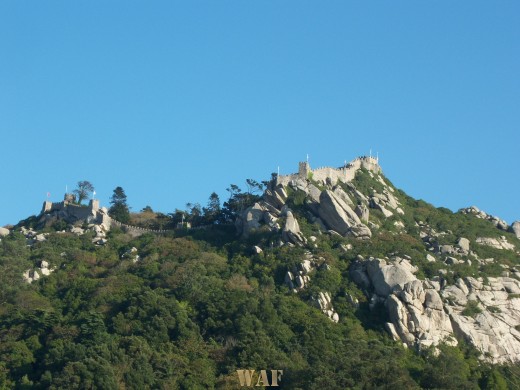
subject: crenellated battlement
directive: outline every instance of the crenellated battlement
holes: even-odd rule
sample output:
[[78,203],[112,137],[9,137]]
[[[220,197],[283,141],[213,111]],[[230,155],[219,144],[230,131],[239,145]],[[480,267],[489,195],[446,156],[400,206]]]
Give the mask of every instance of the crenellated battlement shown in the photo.
[[[76,204],[74,197],[69,194],[65,194],[64,200],[60,202],[55,202],[45,201],[40,215],[48,217],[53,215],[70,223],[75,223],[81,221],[89,223],[102,224],[107,232],[112,226],[116,226],[133,235],[136,236],[146,233],[165,234],[171,230],[157,229],[159,230],[145,228],[122,223],[110,217],[106,208],[100,208],[99,200],[92,198],[87,206]],[[191,228],[190,222],[184,222],[180,228],[187,229]]]
[[45,201],[42,208],[41,214],[55,212],[59,212],[67,209],[67,212],[74,214],[80,215],[82,216],[77,218],[80,219],[85,215],[92,215],[96,214],[99,209],[99,200],[95,199],[91,199],[88,206],[78,204],[74,203],[74,199],[70,197],[70,194],[65,194],[64,200],[60,202],[55,202]]
[[380,173],[379,158],[370,156],[361,156],[340,167],[321,167],[313,169],[310,166],[308,162],[300,162],[298,168],[298,173],[287,175],[278,175],[276,183],[277,185],[281,184],[285,186],[292,180],[302,179],[305,180],[311,178],[316,181],[324,183],[331,182],[333,185],[339,181],[344,182],[348,182],[354,179],[356,171],[362,168],[376,173]]

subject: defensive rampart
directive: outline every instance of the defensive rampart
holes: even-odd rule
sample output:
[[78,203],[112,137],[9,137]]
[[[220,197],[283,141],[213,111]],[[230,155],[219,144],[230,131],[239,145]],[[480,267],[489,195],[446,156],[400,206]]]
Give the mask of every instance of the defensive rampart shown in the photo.
[[363,168],[376,173],[380,173],[381,169],[378,162],[378,159],[371,156],[361,156],[343,166],[337,168],[329,167],[321,167],[314,169],[311,168],[308,162],[300,162],[299,165],[298,173],[287,175],[281,175],[277,176],[276,184],[288,185],[292,180],[303,179],[311,179],[324,184],[328,182],[335,184],[339,181],[344,182],[348,182],[353,180],[357,170]]

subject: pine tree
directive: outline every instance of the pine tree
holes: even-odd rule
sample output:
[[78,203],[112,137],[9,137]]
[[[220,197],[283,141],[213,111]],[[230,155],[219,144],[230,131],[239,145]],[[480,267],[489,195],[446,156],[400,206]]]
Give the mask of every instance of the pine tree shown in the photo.
[[204,207],[203,210],[205,222],[207,224],[211,224],[218,223],[220,218],[221,209],[219,196],[214,191],[209,198],[207,207]]
[[114,189],[113,194],[110,199],[110,204],[112,205],[109,210],[109,215],[118,221],[124,223],[129,223],[130,217],[129,208],[127,204],[127,197],[122,187],[119,186]]

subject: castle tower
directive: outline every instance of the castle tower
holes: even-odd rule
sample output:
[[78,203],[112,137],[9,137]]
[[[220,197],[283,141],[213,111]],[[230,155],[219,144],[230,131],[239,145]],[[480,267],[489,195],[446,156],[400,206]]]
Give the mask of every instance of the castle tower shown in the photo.
[[301,178],[306,179],[307,179],[308,175],[311,170],[308,162],[299,162],[299,169],[298,174]]
[[99,200],[97,199],[91,199],[89,203],[89,205],[90,209],[94,212],[97,212],[99,209]]
[[52,209],[52,202],[48,201],[44,201],[44,203],[42,209],[41,214],[48,212],[50,212]]
[[74,194],[70,193],[65,193],[64,198],[64,202],[67,203],[75,203],[76,198]]

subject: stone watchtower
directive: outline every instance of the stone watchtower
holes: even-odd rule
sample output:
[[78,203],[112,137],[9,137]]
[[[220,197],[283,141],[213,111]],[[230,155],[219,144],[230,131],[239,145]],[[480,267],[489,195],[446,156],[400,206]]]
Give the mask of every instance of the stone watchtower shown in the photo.
[[308,163],[309,162],[299,162],[299,167],[298,176],[299,176],[303,179],[307,179],[308,177],[308,175],[311,171],[310,167]]
[[89,203],[89,206],[93,213],[97,213],[98,210],[99,212],[99,200],[97,199],[91,199]]

